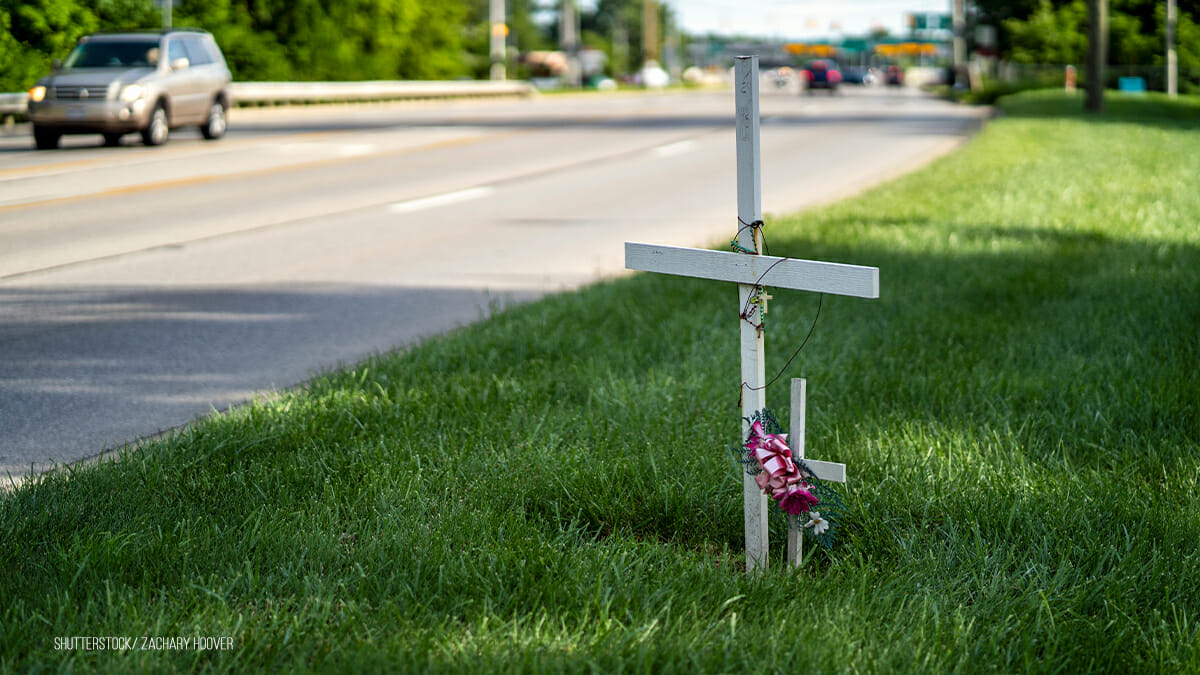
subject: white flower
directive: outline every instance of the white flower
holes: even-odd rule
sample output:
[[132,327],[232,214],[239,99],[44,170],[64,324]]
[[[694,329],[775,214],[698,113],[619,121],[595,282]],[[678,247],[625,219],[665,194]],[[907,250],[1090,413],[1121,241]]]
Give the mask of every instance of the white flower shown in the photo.
[[812,511],[810,514],[810,519],[802,526],[805,528],[812,528],[814,536],[819,536],[827,530],[830,525],[827,520],[822,518],[820,512]]

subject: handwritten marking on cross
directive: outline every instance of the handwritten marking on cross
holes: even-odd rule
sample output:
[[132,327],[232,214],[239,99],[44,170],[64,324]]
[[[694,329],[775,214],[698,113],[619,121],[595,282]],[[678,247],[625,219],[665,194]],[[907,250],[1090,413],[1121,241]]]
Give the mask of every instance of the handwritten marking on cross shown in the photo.
[[[875,299],[879,296],[878,272],[876,268],[749,254],[625,242],[626,269],[735,282],[738,288],[738,312],[743,312],[767,285],[791,289]],[[758,89],[758,56],[737,57],[735,64],[738,220],[744,224],[762,221]],[[765,342],[762,328],[736,316],[740,326],[742,402],[742,434],[738,441],[739,446],[749,434],[749,419],[766,408]],[[747,570],[766,569],[768,544],[767,498],[750,475],[743,475],[743,488]],[[736,241],[739,249],[761,253],[761,227],[739,228]]]

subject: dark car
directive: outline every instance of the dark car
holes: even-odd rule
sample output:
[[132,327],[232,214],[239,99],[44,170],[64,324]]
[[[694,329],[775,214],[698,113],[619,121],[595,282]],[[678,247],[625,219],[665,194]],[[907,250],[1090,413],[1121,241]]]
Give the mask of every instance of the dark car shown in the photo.
[[824,89],[834,93],[843,79],[840,70],[835,62],[828,60],[814,60],[806,65],[801,71],[801,79],[804,86],[803,90]]
[[859,66],[860,67],[848,67],[841,71],[842,77],[842,82],[846,84],[873,85],[877,80],[877,75],[875,70],[871,68]]
[[904,74],[902,68],[897,65],[890,65],[886,67],[884,80],[887,85],[892,86],[902,86],[904,81]]
[[28,110],[37,149],[55,149],[63,134],[102,134],[107,145],[117,145],[124,134],[138,131],[146,145],[159,145],[166,141],[170,129],[193,125],[198,127],[206,139],[218,139],[226,132],[226,115],[231,103],[230,72],[213,37],[204,31],[179,30],[154,33],[98,34],[82,38],[66,60],[49,75],[39,80],[29,93]]

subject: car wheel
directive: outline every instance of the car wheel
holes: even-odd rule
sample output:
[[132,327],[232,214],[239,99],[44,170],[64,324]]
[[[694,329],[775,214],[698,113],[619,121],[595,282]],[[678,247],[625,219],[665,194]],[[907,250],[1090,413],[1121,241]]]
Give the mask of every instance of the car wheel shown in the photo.
[[208,140],[216,140],[221,138],[225,134],[227,127],[227,118],[226,109],[224,103],[218,100],[213,102],[205,122],[200,128],[203,137]]
[[120,145],[123,134],[117,133],[103,133],[104,141],[104,145],[110,147],[115,147]]
[[169,123],[166,111],[162,104],[158,104],[153,111],[146,127],[141,131],[141,135],[143,142],[146,146],[157,146],[166,142],[169,132]]
[[40,150],[58,149],[61,134],[55,131],[34,125],[33,132],[36,148]]

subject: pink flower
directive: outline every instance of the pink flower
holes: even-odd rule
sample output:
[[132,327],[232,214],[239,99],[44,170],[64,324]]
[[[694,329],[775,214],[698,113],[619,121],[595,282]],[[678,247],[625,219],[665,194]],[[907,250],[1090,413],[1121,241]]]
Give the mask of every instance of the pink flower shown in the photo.
[[789,514],[798,515],[809,512],[811,508],[818,503],[819,499],[802,484],[796,484],[778,492],[774,496],[780,508]]
[[765,434],[761,422],[754,422],[751,427],[750,437],[745,445],[751,458],[755,460],[761,470],[754,478],[759,488],[769,495],[777,497],[791,485],[800,481],[802,477],[801,470],[794,464],[792,453],[786,442],[786,434]]

